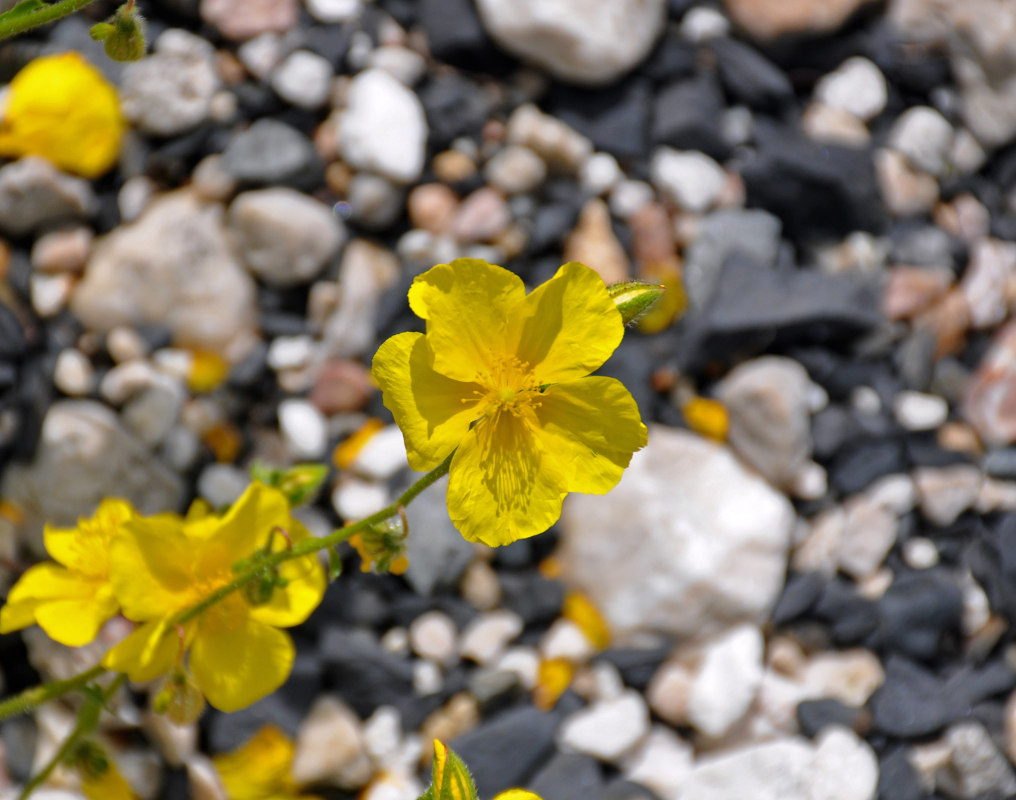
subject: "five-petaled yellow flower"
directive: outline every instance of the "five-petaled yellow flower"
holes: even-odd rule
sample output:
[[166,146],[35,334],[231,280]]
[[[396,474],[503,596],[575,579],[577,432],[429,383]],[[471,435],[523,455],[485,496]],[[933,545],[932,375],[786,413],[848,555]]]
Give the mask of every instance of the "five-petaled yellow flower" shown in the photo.
[[558,519],[567,492],[605,493],[617,484],[634,451],[645,445],[648,436],[633,398],[619,381],[605,377],[586,377],[604,363],[623,338],[623,321],[601,278],[592,270],[575,262],[564,264],[552,278],[527,295],[521,279],[510,271],[477,259],[460,259],[436,266],[416,278],[408,293],[411,309],[426,321],[426,333],[401,333],[384,342],[373,359],[373,374],[383,390],[383,398],[403,433],[411,467],[419,472],[435,468],[454,450],[446,498],[451,518],[465,538],[497,546],[544,531]]
[[111,551],[113,588],[127,618],[143,624],[105,655],[104,667],[126,673],[134,681],[148,681],[171,670],[181,659],[184,649],[189,649],[189,666],[195,681],[211,705],[226,712],[243,708],[277,689],[289,676],[295,650],[290,636],[279,628],[301,624],[321,601],[326,585],[325,574],[315,553],[283,562],[276,569],[286,585],[276,587],[263,603],[252,605],[243,591],[232,592],[180,627],[172,620],[236,578],[235,566],[270,544],[273,552],[287,547],[283,530],[294,544],[312,536],[290,513],[289,503],[280,491],[255,481],[223,516],[192,514],[185,518],[170,513],[132,520],[114,540]]
[[119,612],[119,604],[114,594],[110,578],[110,548],[114,536],[126,522],[136,516],[134,509],[125,500],[105,499],[90,519],[80,519],[77,527],[68,529],[45,526],[44,543],[48,552],[57,563],[47,562],[29,568],[7,595],[7,603],[0,610],[0,634],[38,624],[54,640],[68,646],[80,646],[91,642],[105,622]]

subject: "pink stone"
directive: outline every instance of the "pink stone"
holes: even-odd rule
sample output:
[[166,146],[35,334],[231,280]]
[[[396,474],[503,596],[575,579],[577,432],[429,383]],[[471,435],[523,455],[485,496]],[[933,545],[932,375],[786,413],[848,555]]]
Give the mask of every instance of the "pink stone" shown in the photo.
[[284,33],[294,27],[297,21],[298,11],[298,0],[201,0],[200,13],[203,20],[217,28],[222,35],[228,39],[243,41],[267,32]]

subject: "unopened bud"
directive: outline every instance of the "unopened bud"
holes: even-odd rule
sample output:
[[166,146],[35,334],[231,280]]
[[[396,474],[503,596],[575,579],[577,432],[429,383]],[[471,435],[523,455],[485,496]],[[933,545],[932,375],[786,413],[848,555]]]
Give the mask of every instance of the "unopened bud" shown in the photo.
[[615,284],[608,287],[608,291],[620,313],[625,324],[630,323],[646,311],[655,303],[665,290],[664,286],[638,281],[631,281]]
[[177,666],[165,679],[160,689],[152,698],[152,708],[155,713],[166,715],[169,720],[177,725],[185,725],[195,722],[204,710],[205,702],[203,695],[193,679],[183,668]]
[[104,41],[104,48],[108,56],[115,61],[136,61],[144,56],[146,48],[143,17],[136,11],[133,0],[129,1],[120,7],[108,21],[91,26],[90,36],[96,41]]
[[261,567],[252,579],[242,586],[245,598],[250,605],[255,607],[267,604],[271,599],[276,589],[286,585],[286,580],[279,575],[277,567]]

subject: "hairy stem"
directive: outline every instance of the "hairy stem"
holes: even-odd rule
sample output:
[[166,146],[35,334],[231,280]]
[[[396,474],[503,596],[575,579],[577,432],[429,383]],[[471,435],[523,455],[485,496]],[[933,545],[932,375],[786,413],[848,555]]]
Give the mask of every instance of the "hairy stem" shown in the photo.
[[[448,472],[453,453],[444,461],[409,487],[394,503],[367,518],[345,526],[322,538],[311,538],[259,560],[236,576],[232,581],[216,590],[193,606],[177,614],[171,621],[171,625],[181,625],[193,619],[230,594],[238,590],[262,573],[263,569],[324,549],[333,547],[357,533],[400,513],[400,509],[406,506],[422,492]],[[81,688],[106,671],[102,666],[97,666],[66,680],[51,682],[27,689],[12,697],[0,702],[0,721],[30,711],[46,702]]]
[[12,37],[34,28],[63,18],[95,2],[95,0],[60,0],[60,1],[34,11],[5,19],[0,16],[0,40]]

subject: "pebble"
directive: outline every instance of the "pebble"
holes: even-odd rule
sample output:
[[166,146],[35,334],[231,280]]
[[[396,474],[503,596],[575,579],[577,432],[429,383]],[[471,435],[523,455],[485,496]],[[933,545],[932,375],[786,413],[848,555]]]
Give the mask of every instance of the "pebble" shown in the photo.
[[324,415],[329,416],[362,410],[376,390],[368,370],[361,362],[350,359],[330,359],[323,362],[319,367],[308,398]]
[[983,478],[981,471],[975,466],[962,464],[945,467],[920,467],[914,470],[913,477],[920,499],[920,508],[923,515],[928,521],[936,525],[944,526],[952,524],[961,514],[971,506],[977,497]]
[[200,0],[200,15],[203,20],[216,28],[225,38],[237,41],[243,41],[268,32],[285,33],[297,24],[299,9],[297,0]]
[[36,314],[43,319],[54,317],[65,308],[69,300],[75,284],[73,276],[65,273],[52,274],[36,273],[30,277],[30,296],[32,307]]
[[888,92],[885,77],[876,65],[867,58],[856,56],[846,60],[833,72],[820,79],[816,85],[814,94],[817,101],[827,107],[848,113],[859,120],[866,122],[877,116],[885,109],[888,98]]
[[297,369],[307,366],[314,354],[314,343],[311,337],[303,335],[295,336],[279,336],[272,340],[266,355],[266,362],[269,367],[277,371],[291,369]]
[[621,219],[627,219],[652,203],[655,198],[655,194],[651,185],[643,181],[622,179],[611,190],[608,200],[610,209],[613,215]]
[[[656,631],[682,636],[704,636],[740,622],[762,623],[782,590],[794,513],[785,498],[739,464],[729,449],[685,431],[651,426],[648,446],[635,454],[623,478],[607,498],[573,494],[565,500],[561,526],[563,536],[558,556],[564,581],[586,593],[618,637],[638,631]],[[660,500],[648,507],[643,499],[649,491]],[[614,533],[622,527],[630,533],[621,540]],[[694,559],[686,558],[689,546],[697,553]]]
[[32,246],[30,260],[33,269],[40,272],[68,272],[77,273],[83,270],[91,251],[94,235],[91,229],[83,226],[45,233],[37,238]]
[[0,167],[0,230],[19,236],[63,222],[92,216],[97,208],[97,201],[89,182],[62,173],[47,160],[36,156],[28,156]]
[[639,693],[627,688],[616,698],[597,701],[590,706],[574,713],[563,721],[557,735],[559,746],[564,749],[585,754],[609,763],[617,763],[630,753],[649,732],[650,724],[649,714],[645,702]]
[[939,187],[934,177],[925,173],[916,171],[908,164],[905,156],[897,151],[883,148],[875,153],[875,165],[883,200],[891,213],[901,217],[917,215],[930,212],[939,198]]
[[246,41],[237,48],[236,53],[238,59],[252,76],[263,81],[267,79],[283,59],[285,52],[283,39],[279,34],[268,32],[259,35]]
[[893,321],[912,317],[927,309],[944,296],[954,281],[955,276],[951,269],[931,267],[916,267],[897,265],[889,270],[882,306],[887,318]]
[[402,189],[392,181],[382,176],[361,171],[352,178],[348,189],[349,217],[350,221],[370,230],[383,230],[391,226],[403,212],[404,202]]
[[807,107],[802,115],[801,124],[802,131],[811,139],[818,142],[858,148],[867,146],[871,138],[870,132],[862,121],[848,112],[818,103],[813,103]]
[[540,642],[539,651],[543,660],[563,659],[575,664],[585,663],[595,654],[596,649],[592,643],[579,626],[570,620],[563,618],[559,618],[553,622]]
[[901,553],[904,561],[911,569],[922,570],[929,569],[939,564],[940,558],[938,549],[932,540],[924,537],[913,537],[906,540],[903,544]]
[[576,261],[589,266],[594,269],[608,286],[630,280],[631,276],[631,268],[626,251],[614,233],[609,210],[607,204],[597,196],[586,201],[579,215],[578,221],[566,241],[562,258],[564,262]]
[[508,195],[528,193],[537,188],[546,179],[547,169],[545,162],[529,148],[516,145],[510,145],[495,154],[484,167],[484,175],[488,183]]
[[[220,86],[213,47],[205,39],[181,29],[171,29],[162,33],[156,41],[153,54],[125,65],[120,93],[121,108],[125,117],[143,132],[163,137],[177,135],[194,128],[208,118],[212,98]],[[246,18],[247,12],[240,12],[239,16]]]
[[656,670],[646,690],[646,699],[654,713],[673,726],[688,726],[688,705],[693,679],[693,670],[678,657],[665,662]]
[[262,118],[234,135],[223,152],[221,165],[224,171],[236,181],[248,184],[276,184],[304,188],[320,183],[321,165],[313,145],[309,138],[288,124],[271,118]]
[[343,223],[327,206],[308,196],[289,188],[277,187],[246,192],[237,196],[230,207],[226,226],[234,236],[245,264],[258,279],[272,286],[287,287],[306,283],[318,276],[325,267],[333,262],[347,237]]
[[160,376],[160,380],[131,398],[121,411],[121,419],[125,427],[146,445],[153,447],[161,443],[174,425],[179,416],[184,396],[184,388],[174,380],[166,376]]
[[411,87],[417,84],[425,75],[427,66],[426,61],[422,55],[405,47],[397,45],[385,45],[376,48],[371,51],[366,60],[366,67],[382,69],[387,72],[407,86]]
[[985,238],[973,243],[970,260],[964,273],[960,286],[969,307],[971,327],[979,329],[992,327],[1003,321],[1007,315],[1013,285],[1016,280],[1016,244],[992,238]]
[[306,5],[309,13],[316,21],[328,24],[343,23],[359,18],[363,10],[363,0],[307,0]]
[[837,552],[837,565],[844,572],[859,580],[873,575],[882,563],[896,542],[898,530],[897,519],[892,512],[862,497],[850,499],[846,505],[846,514]]
[[406,208],[413,227],[435,234],[445,233],[450,226],[459,202],[454,190],[442,183],[426,183],[414,187],[407,196]]
[[893,401],[893,409],[894,417],[900,425],[908,430],[916,431],[933,430],[939,427],[947,421],[949,410],[947,401],[936,395],[908,390],[904,390],[897,394]]
[[510,145],[524,146],[535,152],[551,167],[559,167],[575,173],[593,152],[592,142],[558,119],[542,112],[534,105],[526,103],[516,108],[509,117],[505,129],[505,140]]
[[635,751],[625,760],[623,774],[627,779],[650,789],[660,798],[679,798],[692,767],[693,757],[693,747],[664,725],[654,724]]
[[136,175],[126,180],[117,195],[117,206],[123,222],[132,222],[138,219],[156,194],[158,186],[151,179],[143,175]]
[[440,665],[450,666],[458,659],[458,634],[455,624],[446,613],[433,609],[417,617],[410,625],[408,631],[410,647],[416,655]]
[[508,227],[512,220],[508,204],[500,193],[490,187],[481,187],[467,196],[458,207],[449,227],[449,232],[459,243],[491,242],[497,239]]
[[357,169],[374,171],[398,183],[411,183],[418,179],[422,171],[428,131],[424,110],[415,93],[388,73],[379,69],[369,69],[360,73],[350,82],[347,99],[347,107],[342,117],[338,132],[338,145],[344,161]]
[[683,210],[698,213],[704,212],[718,201],[727,184],[727,176],[722,167],[704,153],[689,151],[678,151],[668,147],[660,147],[654,152],[650,165],[651,179],[662,195]]
[[389,425],[374,434],[362,447],[351,464],[351,469],[363,477],[376,481],[387,480],[408,467],[407,453],[402,432],[396,425]]
[[278,415],[280,430],[293,458],[297,460],[321,458],[325,453],[328,444],[327,423],[320,411],[312,404],[304,399],[285,399],[279,404]]
[[311,110],[320,108],[326,104],[329,99],[334,75],[331,63],[323,57],[307,50],[296,50],[285,58],[272,73],[270,79],[271,86],[282,99],[297,107]]
[[53,375],[54,386],[68,396],[82,396],[90,394],[94,391],[96,380],[94,369],[89,359],[81,351],[74,348],[66,348],[59,353],[54,366]]
[[227,357],[242,357],[251,346],[255,316],[255,291],[254,282],[237,260],[224,232],[222,207],[202,203],[184,189],[156,199],[135,223],[122,225],[96,243],[84,278],[77,286],[71,301],[72,312],[89,328],[105,332],[117,326],[147,323],[166,326],[177,345],[209,350]]
[[[413,664],[413,692],[420,697],[438,694],[444,686],[444,680],[439,666],[432,661],[426,660],[419,660]],[[456,730],[456,736],[460,731]]]
[[[477,9],[485,30],[505,50],[567,82],[586,85],[602,85],[611,83],[644,60],[663,29],[666,19],[664,0],[618,0],[605,4],[566,0],[549,6],[537,0],[520,0],[510,5],[492,0],[478,0]],[[625,36],[617,36],[618,30],[624,30]]]
[[949,750],[949,761],[947,767],[936,772],[937,787],[948,796],[970,800],[989,796],[1008,797],[1016,794],[1016,777],[1011,766],[996,747],[990,734],[978,721],[965,721],[954,724],[947,730],[943,739]]
[[504,608],[482,614],[470,623],[462,632],[459,642],[459,652],[462,658],[470,659],[481,665],[489,665],[503,655],[509,643],[524,630],[524,622],[519,615]]
[[730,22],[721,12],[708,6],[693,6],[682,17],[679,30],[682,37],[690,41],[698,43],[727,36],[730,30]]
[[829,34],[837,30],[860,8],[874,0],[826,0],[820,3],[813,0],[725,0],[724,5],[736,26],[753,38],[763,42],[784,36]]
[[904,155],[914,169],[939,177],[944,176],[950,166],[948,158],[952,147],[954,132],[949,122],[935,109],[925,106],[914,106],[904,111],[894,123],[889,133],[888,145]]
[[321,695],[315,702],[297,734],[291,769],[292,779],[299,784],[322,783],[349,790],[360,788],[369,781],[374,769],[365,749],[361,723],[355,712],[338,697],[331,695]]
[[615,157],[607,152],[596,152],[589,156],[582,164],[578,173],[579,186],[590,195],[598,196],[608,193],[625,177]]
[[760,630],[752,625],[739,625],[704,646],[700,666],[691,683],[687,704],[688,720],[699,732],[712,739],[723,737],[738,720],[745,715],[753,701],[763,676],[762,658],[764,643]]
[[227,464],[208,464],[197,478],[197,493],[214,508],[222,508],[235,502],[243,493],[251,482],[248,474],[235,466]]

